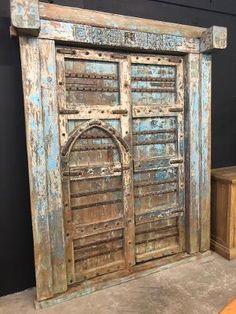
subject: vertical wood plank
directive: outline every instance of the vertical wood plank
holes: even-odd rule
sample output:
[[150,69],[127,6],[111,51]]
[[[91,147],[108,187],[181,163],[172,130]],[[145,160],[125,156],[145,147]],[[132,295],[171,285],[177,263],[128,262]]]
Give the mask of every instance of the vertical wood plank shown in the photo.
[[119,69],[120,73],[120,102],[121,108],[127,110],[128,114],[121,116],[121,126],[122,136],[129,146],[129,152],[124,156],[123,163],[125,160],[126,165],[122,164],[124,166],[128,165],[129,169],[123,171],[123,183],[124,203],[125,225],[125,251],[127,267],[133,266],[135,263],[135,238],[134,215],[134,210],[133,187],[133,178],[132,159],[130,158],[132,153],[132,123],[131,100],[131,69],[130,58],[127,57],[126,60],[121,60]]
[[200,56],[201,94],[201,99],[200,118],[201,126],[200,131],[201,137],[201,154],[200,191],[200,228],[201,232],[200,239],[200,250],[203,251],[209,250],[210,246],[210,187],[211,155],[211,70],[212,58],[210,55],[202,54]]
[[[183,112],[179,112],[177,115],[178,123],[178,130],[177,134],[178,140],[178,158],[183,159],[183,163],[179,164],[178,171],[179,201],[179,205],[181,208],[185,208],[185,154],[184,131],[185,133],[184,105],[184,68],[183,59],[176,68],[177,72],[177,105],[182,108],[183,108]],[[178,220],[179,237],[179,241],[180,251],[185,251],[185,212],[184,215],[178,217],[177,222]]]
[[37,300],[42,300],[53,296],[52,266],[51,263],[51,252],[49,230],[48,211],[47,194],[45,152],[43,124],[43,115],[41,98],[40,71],[39,42],[38,39],[21,37],[20,42],[21,59],[24,96],[25,119],[26,125],[28,162],[30,186],[31,204],[34,243],[35,265],[36,274],[37,294]]
[[186,106],[185,117],[186,121],[185,140],[187,152],[186,161],[186,233],[186,248],[189,253],[199,252],[199,201],[200,203],[199,194],[200,167],[199,160],[200,148],[199,131],[200,127],[199,120],[199,106],[200,102],[199,87],[200,82],[199,73],[199,54],[189,54],[186,58]]
[[56,72],[55,49],[55,45],[54,41],[43,40],[39,40],[41,67],[41,84],[42,106],[43,117],[44,135],[46,159],[47,182],[48,204],[48,210],[50,231],[51,249],[53,276],[53,290],[55,294],[67,290],[67,284],[65,256],[64,230],[63,223],[63,215],[62,192],[60,166],[59,132],[58,127],[58,112],[56,96],[57,92],[56,85]]
[[67,262],[66,260],[67,280],[67,284],[69,285],[75,282],[75,275],[74,254],[73,233],[73,223],[72,225],[73,220],[71,207],[70,196],[70,179],[64,177],[63,180],[63,189],[64,211],[64,216],[66,232],[65,248],[66,252]]
[[[74,256],[73,237],[72,214],[70,200],[70,179],[67,177],[63,177],[62,180],[63,188],[64,224],[66,232],[65,242],[66,260],[67,284],[69,285],[75,282],[75,273]],[[66,98],[65,75],[65,60],[64,55],[57,51],[56,54],[57,80],[57,98],[58,110],[66,110]],[[60,144],[62,148],[68,140],[68,133],[67,126],[68,120],[66,116],[60,113],[59,118],[59,130]],[[62,172],[66,170],[68,165],[68,160],[62,159]]]
[[[66,85],[65,78],[65,60],[64,55],[58,52],[57,52],[56,56],[57,74],[57,84],[58,82],[57,89],[57,98],[58,106],[59,110],[66,110],[66,90],[65,83]],[[60,115],[59,118],[60,138],[60,146],[64,146],[68,139],[68,135],[67,124],[68,123],[67,119],[65,115]]]

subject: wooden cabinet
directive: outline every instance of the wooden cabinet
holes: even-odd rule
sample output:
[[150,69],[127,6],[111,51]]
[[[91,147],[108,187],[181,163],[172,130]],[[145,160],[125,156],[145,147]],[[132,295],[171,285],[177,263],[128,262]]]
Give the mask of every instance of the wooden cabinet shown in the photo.
[[211,215],[211,248],[218,253],[228,259],[232,259],[236,258],[236,166],[232,167],[222,168],[212,170],[212,187],[211,206],[212,210]]

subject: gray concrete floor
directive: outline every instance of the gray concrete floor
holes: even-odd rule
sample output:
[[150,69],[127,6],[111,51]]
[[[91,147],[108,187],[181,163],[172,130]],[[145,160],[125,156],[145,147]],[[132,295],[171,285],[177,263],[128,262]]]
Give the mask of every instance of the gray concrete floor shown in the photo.
[[[40,314],[127,314],[133,313],[138,314],[155,314],[159,313],[166,314],[213,314],[217,313],[229,302],[236,297],[236,260],[232,261],[227,261],[215,253],[211,255],[195,261],[177,266],[176,267],[116,286],[102,290],[98,292],[56,305],[42,310],[38,310]],[[31,314],[37,312],[34,308],[34,301],[35,289],[30,289],[25,291],[0,298],[0,314]]]

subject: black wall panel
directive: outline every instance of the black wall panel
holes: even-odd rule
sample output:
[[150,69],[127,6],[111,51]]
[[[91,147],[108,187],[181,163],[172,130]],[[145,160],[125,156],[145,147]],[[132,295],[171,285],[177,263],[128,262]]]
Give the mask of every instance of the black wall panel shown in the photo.
[[20,63],[18,51],[18,44],[16,40],[11,40],[9,36],[9,18],[1,15],[0,20],[0,295],[24,289],[35,284],[34,275],[32,241],[29,198],[29,194],[26,151],[23,104]]
[[[28,179],[24,121],[23,103],[18,43],[17,39],[9,39],[9,0],[1,0],[0,9],[0,135],[0,250],[0,295],[22,290],[35,284],[34,273],[32,235],[30,213]],[[236,39],[236,5],[235,0],[157,0],[59,0],[51,2],[60,4],[116,13],[198,26],[208,27],[212,25],[228,26],[228,47],[225,51],[216,52],[213,57],[212,126],[212,167],[228,166],[236,164],[236,147],[235,143],[236,133]]]

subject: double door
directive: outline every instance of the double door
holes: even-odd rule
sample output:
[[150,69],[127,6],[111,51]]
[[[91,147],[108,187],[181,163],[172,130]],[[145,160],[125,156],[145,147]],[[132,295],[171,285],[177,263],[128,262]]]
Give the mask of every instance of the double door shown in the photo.
[[61,165],[63,192],[65,233],[67,264],[68,284],[80,283],[94,278],[127,270],[131,272],[140,264],[184,251],[184,207],[185,188],[184,163],[184,96],[183,63],[182,57],[170,56],[128,54],[82,49],[66,48],[57,48],[57,77],[58,91],[57,96],[59,112],[61,156]]

